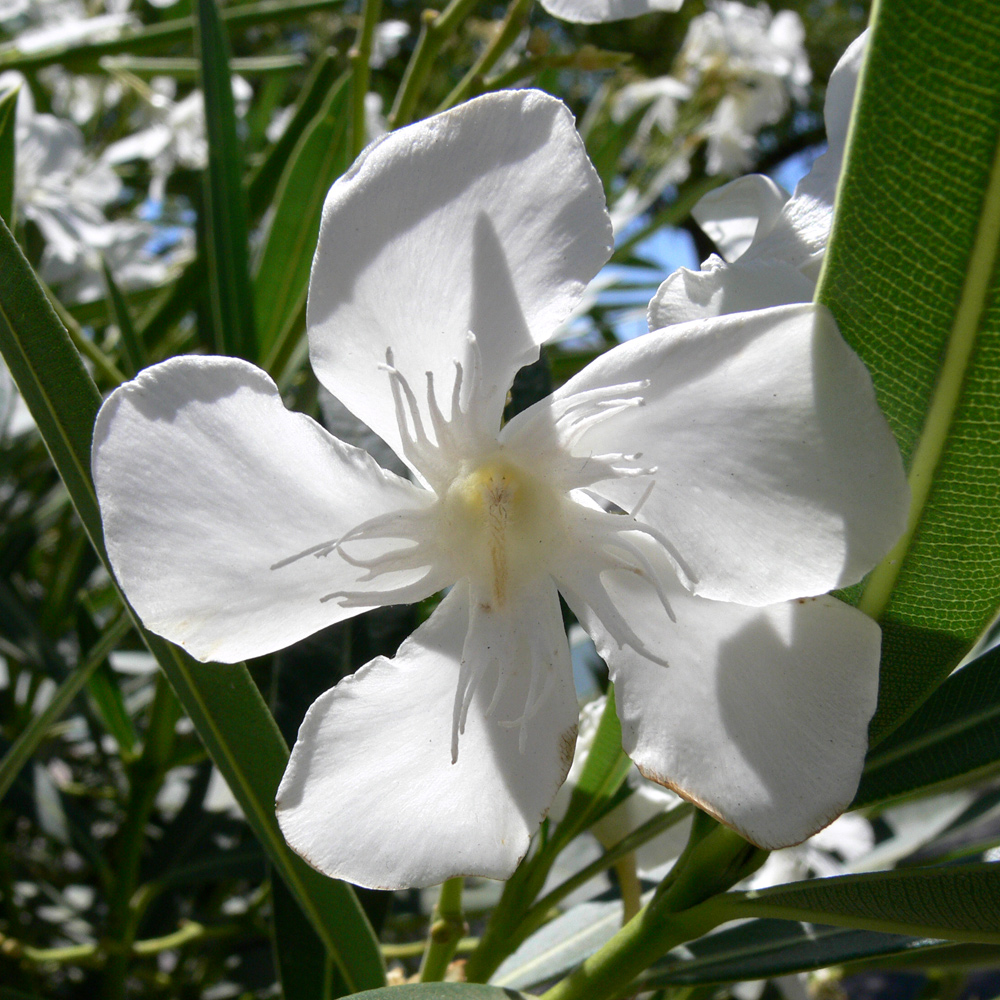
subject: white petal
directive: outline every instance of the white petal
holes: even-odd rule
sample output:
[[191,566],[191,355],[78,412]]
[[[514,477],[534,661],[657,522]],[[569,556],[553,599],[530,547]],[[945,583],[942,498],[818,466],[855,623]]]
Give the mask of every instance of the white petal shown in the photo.
[[660,286],[649,304],[647,317],[651,330],[658,330],[678,323],[781,305],[812,301],[816,284],[794,267],[781,261],[742,258],[731,264],[726,264],[715,254],[703,263],[700,271],[678,268]]
[[[503,652],[509,682],[487,718],[497,681],[496,665],[486,671],[477,687],[453,764],[452,747],[454,709],[463,656],[488,657],[494,652],[470,624],[470,590],[464,581],[455,586],[429,620],[402,645],[394,660],[379,657],[320,697],[306,714],[277,796],[277,818],[289,845],[320,871],[364,886],[394,889],[435,884],[461,874],[505,878],[511,875],[567,773],[573,754],[578,710],[557,597],[550,581],[510,611],[511,642]],[[525,645],[519,652],[517,639],[529,631],[550,653],[542,668],[552,675],[553,689],[528,727],[522,753],[519,726],[503,726],[522,714],[533,674]]]
[[809,173],[798,183],[793,198],[807,197],[820,201],[832,208],[841,171],[849,123],[859,76],[866,50],[867,36],[866,30],[848,47],[832,72],[828,85],[824,108],[828,147],[826,152],[817,159]]
[[577,23],[599,23],[637,17],[652,12],[672,12],[680,9],[684,0],[542,0],[542,5],[550,14],[567,21]]
[[715,244],[724,260],[731,262],[740,257],[754,240],[762,238],[772,228],[788,198],[787,193],[765,175],[753,174],[739,178],[704,195],[693,208],[692,215],[702,229]]
[[428,426],[424,374],[431,371],[443,410],[455,380],[455,361],[466,364],[465,397],[474,383],[468,333],[476,336],[482,363],[473,416],[484,430],[496,433],[507,390],[518,368],[537,357],[538,345],[554,333],[611,252],[611,232],[601,185],[565,105],[537,90],[495,92],[393,133],[369,147],[328,193],[310,284],[308,314],[311,360],[325,386],[400,454],[400,436],[383,366],[390,348],[394,364],[413,387]]
[[[644,406],[625,408],[587,430],[573,447],[574,454],[641,453],[641,465],[657,468],[639,519],[664,533],[687,565],[692,590],[701,596],[759,606],[855,583],[885,555],[904,527],[909,496],[898,448],[877,403],[867,369],[840,336],[833,318],[825,308],[801,304],[678,325],[630,341],[601,356],[554,394],[555,400],[599,386],[648,381]],[[650,486],[648,477],[603,481],[592,488],[630,512]]]
[[[362,609],[321,600],[330,593],[355,587],[363,570],[346,562],[335,550],[324,557],[309,555],[272,570],[276,563],[341,536],[362,521],[384,512],[423,510],[434,497],[377,466],[366,453],[339,442],[307,416],[285,410],[273,381],[255,366],[233,358],[179,357],[150,368],[115,391],[102,407],[95,427],[93,467],[108,551],[118,579],[145,625],[201,658],[230,662],[275,650]],[[440,582],[419,588],[425,596],[440,588]],[[411,573],[404,582],[415,583],[420,575]]]
[[670,623],[652,590],[633,575],[619,574],[609,583],[615,600],[631,608],[632,620],[644,641],[667,659],[669,666],[654,664],[627,646],[619,649],[592,615],[586,625],[612,672],[625,749],[646,776],[677,791],[760,846],[773,849],[798,843],[827,824],[851,802],[859,779],[867,744],[867,727],[877,699],[880,632],[877,625],[860,612],[826,595],[757,609],[690,596],[677,587],[669,597],[678,621]]

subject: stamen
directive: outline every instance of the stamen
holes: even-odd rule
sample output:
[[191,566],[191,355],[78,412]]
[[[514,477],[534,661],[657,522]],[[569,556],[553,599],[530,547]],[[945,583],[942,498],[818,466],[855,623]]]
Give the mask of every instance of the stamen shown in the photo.
[[398,588],[381,590],[375,589],[370,590],[334,591],[319,598],[321,603],[340,599],[340,606],[345,608],[358,607],[372,607],[414,603],[441,589],[448,583],[435,576],[435,567],[429,567],[427,573],[417,581]]
[[269,567],[272,571],[282,568],[310,555],[321,557],[329,555],[339,545],[339,540],[329,540],[329,541],[313,546],[293,555],[280,560]]
[[434,389],[434,377],[432,371],[425,372],[427,383],[427,396],[429,412],[439,446],[454,449],[454,439],[450,427],[438,405]]
[[[635,519],[637,515],[648,499],[654,489],[655,481],[651,480],[644,492],[629,514],[631,518]],[[637,454],[635,458],[640,457]]]

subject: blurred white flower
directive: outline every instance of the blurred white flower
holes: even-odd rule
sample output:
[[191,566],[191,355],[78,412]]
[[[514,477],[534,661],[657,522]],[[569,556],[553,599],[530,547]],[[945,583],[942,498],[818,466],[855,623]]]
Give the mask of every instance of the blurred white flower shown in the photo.
[[788,110],[791,100],[804,101],[811,74],[804,45],[804,28],[797,14],[784,10],[773,16],[766,3],[753,8],[732,0],[709,0],[708,11],[692,20],[671,75],[627,84],[613,97],[612,118],[621,123],[648,104],[625,155],[629,160],[654,157],[659,164],[641,191],[629,187],[613,212],[616,230],[647,207],[666,185],[682,182],[690,173],[690,158],[700,145],[707,144],[707,174],[737,174],[749,166],[757,152],[757,135],[764,126],[778,122]]
[[721,256],[712,254],[696,272],[681,267],[665,280],[650,303],[648,315],[651,330],[697,318],[720,315],[790,303],[811,301],[828,239],[851,109],[867,37],[863,33],[846,51],[830,77],[824,110],[828,137],[828,150],[817,159],[809,173],[799,182],[791,198],[764,175],[748,175],[704,196],[694,208],[692,215],[718,247]]
[[693,92],[703,88],[717,88],[724,92],[706,126],[709,174],[736,174],[751,165],[757,146],[756,136],[763,126],[776,123],[787,112],[792,98],[804,101],[811,74],[804,46],[805,30],[797,13],[785,10],[773,16],[765,2],[751,8],[734,0],[710,0],[708,11],[692,21],[679,58],[678,75]]
[[15,20],[25,13],[29,8],[31,0],[0,0],[0,23]]
[[37,225],[46,242],[40,273],[48,280],[55,272],[65,275],[81,268],[93,267],[93,251],[108,248],[113,238],[104,210],[120,193],[121,181],[109,166],[90,156],[85,150],[83,135],[73,123],[48,114],[36,113],[29,89],[18,74],[9,72],[0,76],[0,91],[21,84],[16,115],[15,198],[18,212]]
[[676,12],[682,5],[684,0],[541,0],[543,7],[551,14],[563,20],[578,23],[598,23],[633,18],[652,12]]
[[[28,14],[28,21],[14,40],[0,47],[0,52],[16,51],[26,55],[54,48],[67,47],[117,37],[124,28],[138,25],[139,21],[135,16],[126,12],[127,3],[105,3],[105,13],[93,15],[83,0],[32,0],[17,12]],[[14,9],[22,6],[14,0]]]
[[378,24],[375,30],[372,50],[369,63],[372,68],[380,68],[393,58],[399,53],[401,43],[410,33],[410,26],[405,20],[391,19]]
[[[149,196],[154,201],[162,201],[167,178],[178,167],[194,170],[205,169],[208,159],[203,93],[196,89],[179,101],[174,101],[162,91],[153,93],[150,103],[150,113],[154,123],[110,145],[102,155],[106,164],[120,164],[136,160],[149,161],[152,175]],[[231,80],[237,115],[241,117],[245,114],[253,93],[250,83],[236,74]]]

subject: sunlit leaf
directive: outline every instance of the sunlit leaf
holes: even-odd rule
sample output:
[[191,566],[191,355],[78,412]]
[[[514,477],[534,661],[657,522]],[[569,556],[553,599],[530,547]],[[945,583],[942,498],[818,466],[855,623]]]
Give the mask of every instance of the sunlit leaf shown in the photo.
[[[858,606],[886,623],[879,708],[871,730],[875,741],[887,734],[943,679],[990,619],[1000,599],[1000,548],[996,534],[1000,497],[995,487],[1000,450],[996,405],[1000,384],[1000,282],[996,265],[1000,224],[1000,9],[992,0],[970,0],[959,8],[929,0],[877,3],[829,249],[817,298],[831,308],[844,335],[871,369],[880,402],[898,438],[908,469],[914,496],[909,530],[864,586]],[[896,623],[944,638],[917,651],[896,641]]]

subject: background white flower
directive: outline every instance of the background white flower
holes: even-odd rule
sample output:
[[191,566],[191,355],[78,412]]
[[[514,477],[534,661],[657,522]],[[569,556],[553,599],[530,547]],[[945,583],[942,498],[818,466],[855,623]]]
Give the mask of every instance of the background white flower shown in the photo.
[[719,315],[787,303],[811,301],[828,239],[850,115],[867,37],[863,33],[845,52],[831,75],[824,107],[829,146],[797,186],[791,198],[763,174],[745,176],[704,196],[695,207],[692,214],[722,254],[710,256],[696,272],[682,267],[665,279],[650,304],[648,315],[651,329],[700,317]]

